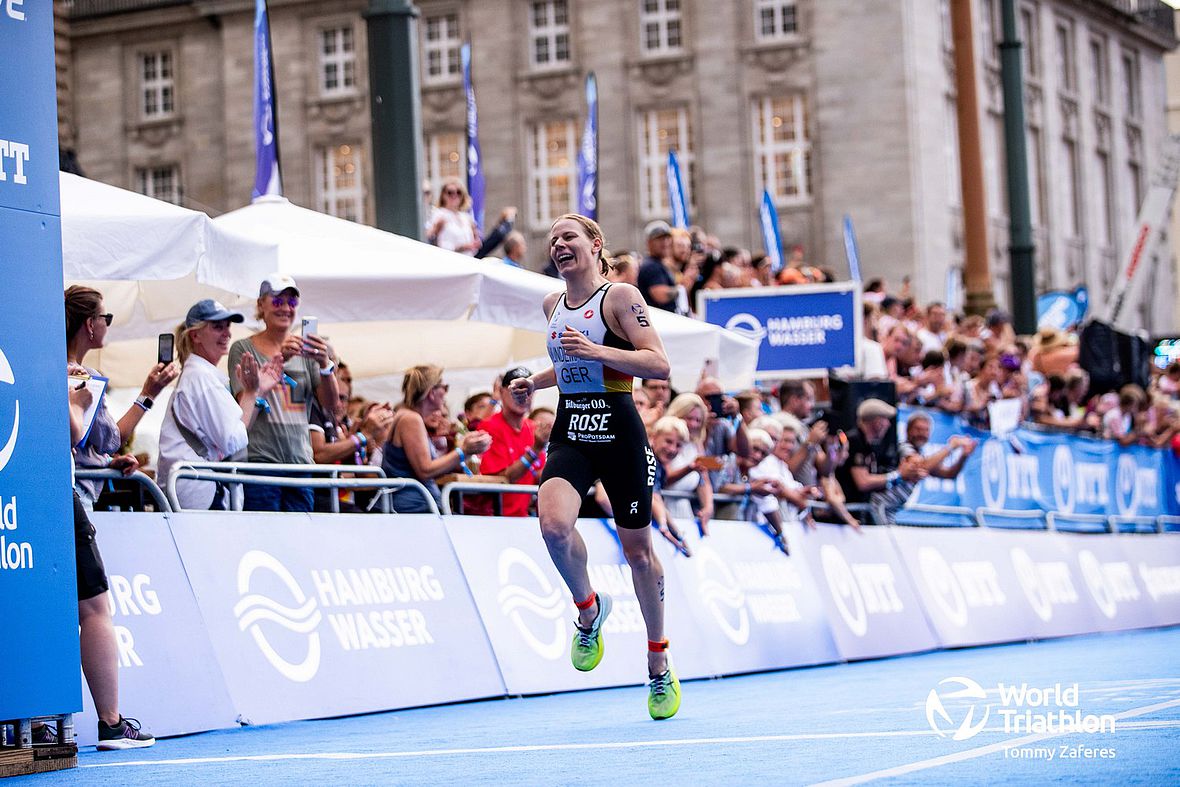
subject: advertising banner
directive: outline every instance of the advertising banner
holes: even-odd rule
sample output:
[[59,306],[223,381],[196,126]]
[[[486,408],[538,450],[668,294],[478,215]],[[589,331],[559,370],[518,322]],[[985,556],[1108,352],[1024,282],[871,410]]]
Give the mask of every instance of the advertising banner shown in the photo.
[[1180,624],[1180,536],[1173,534],[1144,534],[1120,538],[1118,543],[1131,564],[1147,598],[1153,606],[1156,624],[1163,626]]
[[1017,600],[1023,600],[1031,611],[1032,626],[1026,636],[1039,638],[1070,635],[1098,630],[1097,612],[1084,586],[1084,581],[1068,542],[1052,532],[1011,530],[991,533],[1016,577],[1019,590]]
[[1158,624],[1156,608],[1141,581],[1136,563],[1127,551],[1127,544],[1151,537],[1144,535],[1130,535],[1123,537],[1101,534],[1057,533],[1057,537],[1067,544],[1072,563],[1081,579],[1082,592],[1092,604],[1094,613],[1091,631],[1105,631],[1149,627]]
[[802,547],[795,547],[790,558],[778,550],[767,532],[747,522],[715,520],[709,524],[710,535],[703,539],[687,532],[693,557],[677,564],[671,579],[681,582],[688,603],[723,675],[833,662],[840,660],[815,579],[801,553]]
[[903,566],[887,530],[883,528],[865,528],[858,532],[848,527],[820,524],[814,530],[793,525],[788,532],[791,543],[806,560],[816,580],[836,644],[842,657],[847,660],[868,658],[932,650],[937,644],[907,573]]
[[[602,520],[581,520],[577,525],[589,552],[589,573],[593,587],[612,596],[613,610],[604,627],[604,657],[592,672],[577,672],[569,661],[577,611],[567,587],[553,565],[535,519],[487,519],[448,515],[444,520],[490,638],[509,693],[522,694],[640,684],[646,682],[646,631],[628,566],[611,528]],[[684,678],[716,674],[708,661],[693,619],[676,583],[670,578],[678,568],[662,554],[666,578],[666,629],[679,675]]]
[[[937,450],[954,434],[969,434],[981,442],[956,480],[929,478],[920,483],[908,504],[921,504],[1016,510],[1039,510],[1073,514],[1156,516],[1180,511],[1180,461],[1169,451],[1136,446],[1121,447],[1112,441],[1022,429],[1003,439],[961,426],[959,419],[936,411],[923,411],[932,417],[932,432],[928,450]],[[903,423],[914,410],[902,406],[899,418]]]
[[[157,737],[237,726],[235,711],[201,615],[163,514],[93,513],[91,517],[97,529],[110,584],[110,598],[118,650],[120,710],[140,720]],[[84,712],[74,719],[79,744],[94,744],[97,733],[97,718],[89,692],[84,693]]]
[[7,297],[0,313],[0,594],[4,607],[0,654],[0,719],[76,711],[81,708],[74,547],[72,542],[60,221],[53,4],[48,2],[0,3],[0,197],[0,274]]
[[258,723],[359,713],[503,695],[504,689],[488,640],[441,522],[431,515],[285,515],[188,513],[169,515],[174,537],[235,705],[245,722]]
[[1007,552],[1003,547],[1006,532],[976,529],[892,527],[889,531],[909,573],[938,640],[944,648],[1018,640],[1026,637],[1036,630],[1035,616],[1027,602]]
[[759,378],[826,375],[829,369],[848,369],[856,366],[861,333],[860,289],[854,281],[831,284],[713,290],[701,290],[698,296],[698,311],[706,321],[738,332],[760,343],[756,372]]

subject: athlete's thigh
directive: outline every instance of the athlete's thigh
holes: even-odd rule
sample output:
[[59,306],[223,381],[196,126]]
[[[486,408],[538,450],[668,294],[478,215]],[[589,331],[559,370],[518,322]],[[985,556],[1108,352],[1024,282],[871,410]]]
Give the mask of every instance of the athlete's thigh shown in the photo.
[[651,502],[656,470],[655,457],[645,439],[628,443],[617,442],[609,447],[603,447],[603,454],[599,458],[600,477],[613,510],[616,525],[621,528],[640,529],[649,527],[651,523]]

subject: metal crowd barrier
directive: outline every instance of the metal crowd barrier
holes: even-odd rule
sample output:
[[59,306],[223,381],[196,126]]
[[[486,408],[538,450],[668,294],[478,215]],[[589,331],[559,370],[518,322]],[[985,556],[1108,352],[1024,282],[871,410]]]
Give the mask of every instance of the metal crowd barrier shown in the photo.
[[[390,513],[388,493],[403,488],[414,488],[422,495],[431,514],[439,514],[438,506],[424,485],[412,478],[387,478],[381,468],[373,466],[274,464],[239,462],[212,462],[184,461],[176,464],[170,474],[167,486],[167,495],[175,511],[185,510],[179,503],[176,493],[176,484],[180,478],[202,481],[218,482],[231,485],[254,484],[296,488],[381,490],[377,499],[383,513]],[[326,474],[325,478],[285,475],[271,475],[258,473]],[[336,495],[331,495],[331,512],[339,513],[339,501]],[[371,476],[371,478],[339,478],[340,473]]]
[[[146,491],[159,512],[185,511],[176,497],[176,483],[181,478],[234,485],[253,484],[320,489],[346,489],[381,490],[374,501],[383,513],[391,513],[388,493],[403,488],[414,488],[422,495],[431,513],[450,515],[461,511],[464,494],[482,493],[494,495],[493,512],[498,516],[502,494],[527,494],[536,497],[538,485],[455,482],[443,486],[441,511],[424,485],[412,478],[387,478],[381,468],[372,466],[269,464],[260,463],[183,461],[174,467],[165,492],[150,477],[138,471],[128,476],[114,469],[76,469],[76,478],[87,480],[127,480],[136,482]],[[956,526],[937,517],[959,517],[962,526],[977,527],[1032,529],[1078,533],[1180,533],[1180,516],[1130,516],[1070,513],[1052,511],[980,508],[915,504],[898,509],[895,518],[896,525],[937,527]],[[874,524],[871,507],[868,503],[847,503],[846,508],[867,524]],[[697,500],[695,490],[664,490],[660,494],[667,499]],[[714,504],[743,504],[748,499],[742,495],[714,494]],[[830,510],[830,505],[815,500],[808,508],[814,511]],[[259,473],[320,473],[324,478]],[[339,512],[339,500],[335,495],[330,497],[333,512]],[[339,478],[341,474],[369,476],[364,478]],[[459,503],[457,511],[451,500],[456,495]],[[1009,525],[997,524],[996,520],[1014,523]]]
[[136,482],[150,495],[158,511],[169,512],[173,510],[163,492],[153,479],[139,470],[128,476],[117,470],[106,468],[76,468],[75,477],[80,480],[124,480]]

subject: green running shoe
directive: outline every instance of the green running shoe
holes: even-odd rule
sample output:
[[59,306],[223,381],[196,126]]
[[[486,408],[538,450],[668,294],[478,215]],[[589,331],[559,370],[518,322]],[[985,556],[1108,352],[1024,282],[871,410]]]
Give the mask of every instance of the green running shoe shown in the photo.
[[649,712],[653,720],[660,720],[670,718],[676,714],[680,706],[681,698],[680,684],[670,664],[665,672],[650,679],[649,685],[650,689],[648,704]]
[[603,656],[604,647],[600,629],[612,610],[612,601],[609,595],[601,593],[596,593],[598,612],[594,620],[589,628],[583,628],[575,622],[576,631],[572,640],[571,659],[573,666],[580,671],[591,671],[599,664]]

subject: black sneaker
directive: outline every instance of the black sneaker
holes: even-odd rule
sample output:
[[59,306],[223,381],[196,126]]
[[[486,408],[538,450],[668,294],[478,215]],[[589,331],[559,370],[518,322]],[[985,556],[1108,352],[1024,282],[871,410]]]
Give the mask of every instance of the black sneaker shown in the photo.
[[119,722],[111,727],[99,719],[98,726],[98,741],[96,746],[97,750],[115,750],[151,747],[155,742],[155,738],[149,733],[142,731],[138,720],[125,718],[121,716]]
[[58,744],[58,734],[56,728],[47,724],[40,724],[33,727],[31,731],[32,743],[35,746],[53,746]]

